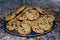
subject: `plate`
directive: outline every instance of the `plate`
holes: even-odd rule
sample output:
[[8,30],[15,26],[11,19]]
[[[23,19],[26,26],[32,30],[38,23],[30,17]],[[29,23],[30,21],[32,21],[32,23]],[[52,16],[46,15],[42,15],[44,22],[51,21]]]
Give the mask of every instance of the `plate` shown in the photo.
[[47,31],[42,34],[34,33],[36,32],[31,31],[29,35],[22,35],[18,34],[18,32],[14,30],[13,31],[9,31],[6,27],[6,26],[8,22],[4,20],[2,20],[2,29],[6,32],[12,35],[21,37],[25,37],[30,38],[40,36],[47,35],[45,34],[49,33],[56,28],[56,21],[54,19],[53,24],[53,25],[51,29],[52,30]]

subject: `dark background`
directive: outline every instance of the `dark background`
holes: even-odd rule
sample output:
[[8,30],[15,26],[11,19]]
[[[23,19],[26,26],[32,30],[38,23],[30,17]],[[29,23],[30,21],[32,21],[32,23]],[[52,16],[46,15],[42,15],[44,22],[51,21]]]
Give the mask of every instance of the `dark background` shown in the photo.
[[[52,13],[56,15],[54,16],[58,19],[55,20],[60,21],[60,0],[0,0],[0,20],[4,18],[2,17],[4,17],[12,12],[13,12],[21,6],[26,5],[27,7],[30,6],[39,6],[43,8],[44,10],[54,12]],[[31,40],[60,40],[60,22],[57,22],[57,27],[56,25],[57,29],[56,27],[51,33],[46,34],[46,35],[33,38],[28,39]],[[2,29],[0,28],[0,40],[29,40],[26,38],[13,36],[7,33]],[[0,26],[1,27],[1,23]]]

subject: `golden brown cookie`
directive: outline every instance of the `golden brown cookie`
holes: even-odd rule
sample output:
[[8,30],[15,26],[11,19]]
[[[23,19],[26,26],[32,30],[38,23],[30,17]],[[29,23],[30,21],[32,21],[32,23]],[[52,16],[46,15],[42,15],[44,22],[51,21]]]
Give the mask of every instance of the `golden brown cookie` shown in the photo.
[[28,8],[23,12],[26,12],[27,19],[32,20],[34,20],[38,18],[39,16],[39,15],[38,11],[32,8]]
[[21,6],[23,7],[17,8],[19,9],[15,11],[14,14],[18,15],[16,14],[18,14],[25,9],[25,6]]
[[16,17],[18,20],[26,20],[27,18],[26,14],[27,13],[23,12]]
[[[45,15],[47,16],[43,16],[38,19],[37,20],[38,23],[41,29],[46,30],[46,31],[51,29],[52,25],[53,25],[54,17],[55,16],[49,15]],[[48,16],[49,16],[49,17],[48,18]]]
[[26,35],[30,33],[31,31],[31,29],[29,25],[25,23],[23,23],[16,29],[19,34],[22,35]]
[[40,12],[40,14],[48,14],[49,12],[48,13],[45,9],[44,11],[41,7],[35,7],[38,12]]
[[38,23],[40,28],[44,30],[50,30],[52,26],[52,24],[51,26],[47,20],[39,20]]
[[20,13],[20,12],[24,10],[25,6],[20,7],[19,9],[12,13],[6,16],[5,19],[7,21],[12,20],[15,16],[16,18],[16,15]]
[[47,21],[52,22],[56,19],[55,18],[53,15],[45,15],[44,18],[46,18]]
[[13,19],[16,15],[14,14],[10,14],[6,16],[5,19],[7,21],[9,21]]
[[42,34],[44,33],[44,30],[40,28],[37,22],[35,20],[32,24],[32,26],[31,26],[33,31],[37,33]]
[[6,29],[7,28],[9,30],[15,30],[16,28],[16,27],[20,26],[21,22],[15,19],[12,20],[7,23]]

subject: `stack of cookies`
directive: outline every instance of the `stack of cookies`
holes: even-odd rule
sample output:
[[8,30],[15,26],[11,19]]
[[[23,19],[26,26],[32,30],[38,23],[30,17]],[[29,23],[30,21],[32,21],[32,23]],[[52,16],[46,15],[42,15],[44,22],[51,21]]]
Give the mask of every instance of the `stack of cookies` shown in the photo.
[[42,34],[47,31],[48,31],[52,28],[53,24],[53,22],[55,19],[56,18],[52,15],[48,13],[50,12],[47,12],[41,8],[39,7],[31,7],[25,8],[27,7],[23,6],[21,7],[17,10],[14,12],[10,14],[5,17],[5,20],[8,21],[6,28],[11,31],[14,30],[15,30],[21,35],[26,35],[30,34],[31,31],[33,31],[37,33]]

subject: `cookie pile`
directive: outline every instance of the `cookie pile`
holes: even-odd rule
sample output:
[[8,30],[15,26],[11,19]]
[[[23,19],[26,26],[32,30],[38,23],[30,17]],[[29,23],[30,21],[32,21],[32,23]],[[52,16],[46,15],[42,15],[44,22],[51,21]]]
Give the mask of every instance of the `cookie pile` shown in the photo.
[[26,35],[30,34],[31,31],[33,31],[37,33],[42,34],[47,31],[48,31],[52,28],[53,22],[55,18],[52,14],[51,16],[50,14],[39,7],[31,7],[25,8],[27,7],[23,6],[21,7],[17,10],[11,14],[7,15],[7,17],[5,17],[5,20],[8,21],[6,28],[11,31],[11,30],[15,30],[21,35]]

